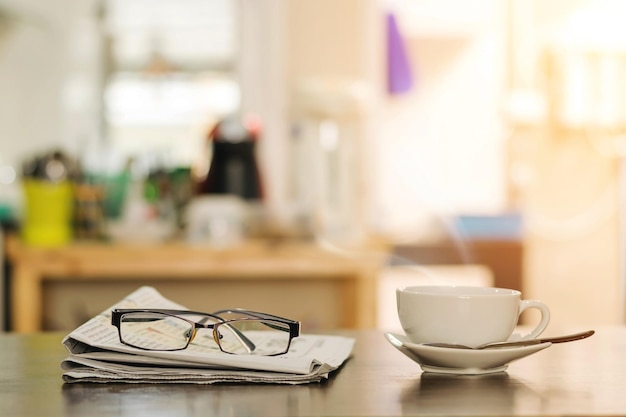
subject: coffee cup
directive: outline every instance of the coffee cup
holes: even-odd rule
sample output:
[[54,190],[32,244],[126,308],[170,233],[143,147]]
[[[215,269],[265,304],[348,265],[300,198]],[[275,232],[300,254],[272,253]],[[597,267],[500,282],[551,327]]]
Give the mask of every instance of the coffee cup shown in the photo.
[[534,300],[522,300],[520,291],[510,289],[487,287],[455,286],[409,286],[396,289],[397,307],[400,324],[409,339],[415,343],[452,343],[476,347],[483,344],[509,340],[518,323],[520,314],[529,309],[537,309],[542,314],[539,322],[532,331],[514,338],[517,340],[528,340],[536,338],[544,331],[550,321],[550,310],[544,303]]

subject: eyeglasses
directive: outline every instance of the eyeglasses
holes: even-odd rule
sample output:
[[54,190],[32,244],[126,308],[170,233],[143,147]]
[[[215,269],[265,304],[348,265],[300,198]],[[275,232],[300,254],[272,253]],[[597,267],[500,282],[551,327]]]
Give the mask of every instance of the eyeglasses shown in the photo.
[[[241,354],[273,356],[288,352],[292,339],[300,335],[300,322],[268,314],[241,309],[223,310],[207,313],[185,310],[157,309],[113,309],[111,322],[118,330],[120,342],[139,349],[157,351],[173,351],[187,349],[213,349],[232,354]],[[212,329],[211,336],[197,331],[202,329]]]

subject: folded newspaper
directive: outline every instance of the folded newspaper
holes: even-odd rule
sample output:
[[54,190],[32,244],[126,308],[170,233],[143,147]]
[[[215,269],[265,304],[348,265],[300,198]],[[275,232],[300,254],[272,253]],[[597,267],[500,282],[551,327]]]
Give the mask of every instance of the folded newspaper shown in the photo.
[[354,339],[346,337],[329,335],[301,335],[293,340],[288,353],[276,356],[235,355],[209,349],[170,351],[147,351],[127,346],[119,341],[117,328],[111,324],[111,309],[116,308],[143,308],[184,309],[186,308],[164,297],[153,287],[141,287],[111,308],[94,317],[73,331],[62,340],[71,355],[62,361],[63,379],[66,383],[88,382],[165,383],[185,383],[206,384],[230,382],[297,384],[316,382],[327,379],[330,373],[340,367],[351,355]]

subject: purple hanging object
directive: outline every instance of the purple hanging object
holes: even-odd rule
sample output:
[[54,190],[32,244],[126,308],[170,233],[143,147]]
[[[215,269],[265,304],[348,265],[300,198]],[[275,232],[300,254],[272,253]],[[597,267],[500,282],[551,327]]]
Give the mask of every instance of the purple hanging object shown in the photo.
[[390,94],[400,94],[410,91],[413,85],[413,78],[410,63],[405,48],[403,40],[397,25],[395,17],[392,13],[388,13],[387,18],[387,60],[388,90]]

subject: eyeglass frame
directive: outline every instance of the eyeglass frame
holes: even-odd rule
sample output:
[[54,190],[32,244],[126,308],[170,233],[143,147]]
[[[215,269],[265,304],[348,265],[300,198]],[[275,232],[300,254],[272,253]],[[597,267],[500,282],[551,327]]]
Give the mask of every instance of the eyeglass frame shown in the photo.
[[[300,335],[301,322],[266,313],[238,308],[232,309],[225,309],[210,313],[188,310],[166,309],[136,308],[116,308],[111,310],[111,324],[117,328],[120,342],[131,347],[148,351],[178,351],[187,349],[195,337],[198,329],[212,329],[213,338],[221,351],[228,354],[237,354],[224,350],[220,342],[220,338],[217,329],[221,326],[234,322],[264,320],[271,320],[289,326],[289,338],[285,350],[280,352],[267,355],[265,356],[277,356],[288,352],[291,346],[292,340]],[[193,333],[188,337],[184,347],[173,349],[156,349],[146,348],[134,345],[125,341],[122,336],[121,323],[122,316],[128,313],[155,313],[178,318],[190,324],[193,329]],[[243,334],[235,328],[230,329],[235,332],[238,339],[251,351],[255,350],[255,345]],[[226,320],[219,316],[219,314],[234,313],[251,316],[236,319]],[[203,316],[206,317],[198,322],[180,316],[189,315]],[[201,323],[207,318],[212,318],[219,322],[209,324]]]

